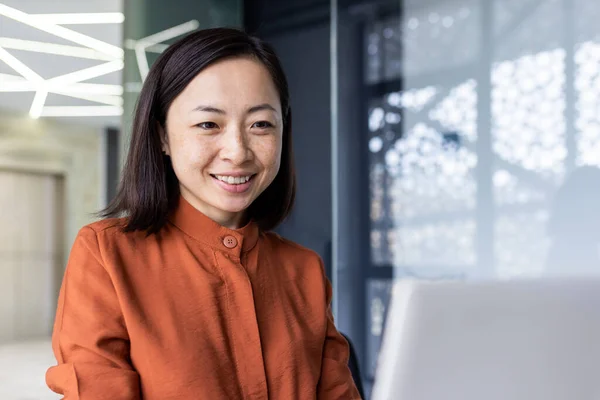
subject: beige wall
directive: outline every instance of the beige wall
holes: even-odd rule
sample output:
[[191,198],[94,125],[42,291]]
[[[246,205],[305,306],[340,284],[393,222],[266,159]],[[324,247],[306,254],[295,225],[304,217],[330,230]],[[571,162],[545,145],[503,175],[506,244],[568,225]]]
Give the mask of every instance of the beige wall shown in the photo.
[[10,171],[0,169],[0,219],[0,342],[46,337],[50,334],[54,318],[58,289],[62,276],[64,261],[62,221],[64,220],[64,211],[61,206],[64,189],[61,177],[57,175]]
[[64,187],[65,232],[64,249],[66,255],[78,230],[84,225],[94,220],[93,214],[105,205],[104,195],[104,144],[102,130],[95,127],[81,127],[59,123],[55,121],[46,119],[33,120],[27,116],[8,114],[0,112],[0,169],[59,175],[63,177]]
[[53,321],[58,291],[67,256],[75,236],[81,227],[95,219],[93,214],[104,206],[105,168],[105,151],[102,130],[97,128],[73,126],[50,120],[33,120],[26,116],[13,115],[0,112],[0,181],[1,219],[4,228],[0,232],[0,239],[3,243],[0,250],[5,255],[0,262],[0,298],[3,305],[0,309],[0,342],[47,336]]

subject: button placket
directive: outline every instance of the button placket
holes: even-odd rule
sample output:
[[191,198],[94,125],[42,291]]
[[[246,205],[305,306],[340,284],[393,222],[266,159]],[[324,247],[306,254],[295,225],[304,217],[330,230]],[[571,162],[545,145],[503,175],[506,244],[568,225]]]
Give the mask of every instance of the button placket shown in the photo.
[[[217,252],[216,256],[224,274],[224,278],[227,282],[228,293],[227,300],[230,305],[228,309],[230,326],[228,330],[233,347],[236,366],[240,374],[239,379],[245,399],[267,399],[267,393],[265,363],[262,353],[262,349],[255,305],[254,292],[250,278],[243,264],[242,258],[247,262],[247,257],[240,252],[239,258],[234,259],[231,252]],[[242,247],[241,239],[237,245],[238,249]],[[225,236],[222,242],[225,246]]]

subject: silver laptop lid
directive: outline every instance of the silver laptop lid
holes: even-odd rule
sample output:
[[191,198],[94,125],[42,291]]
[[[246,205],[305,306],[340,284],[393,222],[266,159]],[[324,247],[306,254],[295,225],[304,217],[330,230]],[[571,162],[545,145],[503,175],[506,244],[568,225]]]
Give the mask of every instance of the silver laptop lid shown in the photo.
[[397,284],[391,302],[372,396],[374,400],[600,400],[600,279],[562,280],[513,281],[486,283],[461,283],[457,282],[435,283],[403,282]]

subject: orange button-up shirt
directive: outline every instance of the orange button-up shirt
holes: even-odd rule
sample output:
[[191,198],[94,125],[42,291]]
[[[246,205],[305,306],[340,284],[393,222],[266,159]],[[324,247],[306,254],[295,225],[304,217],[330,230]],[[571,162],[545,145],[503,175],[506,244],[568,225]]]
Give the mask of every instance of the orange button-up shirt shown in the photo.
[[348,344],[335,328],[330,307],[331,287],[324,273],[322,262],[316,253],[283,239],[275,234],[260,232],[254,223],[234,231],[216,224],[182,199],[169,222],[158,234],[148,236],[143,232],[124,233],[121,229],[125,221],[117,219],[100,221],[83,228],[78,235],[72,249],[60,293],[52,345],[59,364],[48,370],[46,378],[48,386],[69,400],[265,399],[360,399],[348,367]]

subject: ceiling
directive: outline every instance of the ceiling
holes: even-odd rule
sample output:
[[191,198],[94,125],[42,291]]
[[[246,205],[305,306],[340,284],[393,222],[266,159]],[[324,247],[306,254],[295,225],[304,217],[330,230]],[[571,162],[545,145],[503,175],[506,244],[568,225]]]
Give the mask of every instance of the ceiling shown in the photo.
[[[34,118],[54,118],[71,123],[101,126],[120,126],[122,107],[122,13],[122,0],[0,0],[0,109],[24,114]],[[55,15],[73,13],[111,13],[102,15]],[[89,20],[102,23],[83,23]]]

